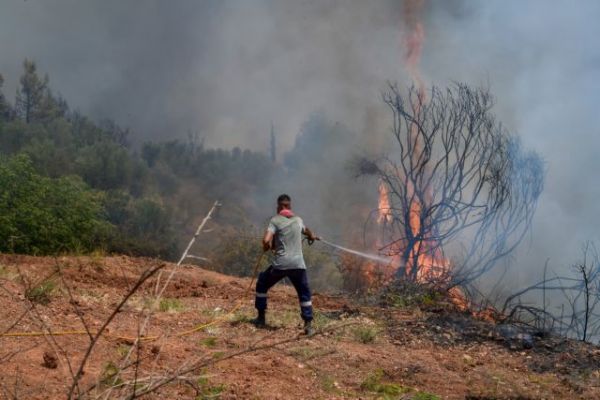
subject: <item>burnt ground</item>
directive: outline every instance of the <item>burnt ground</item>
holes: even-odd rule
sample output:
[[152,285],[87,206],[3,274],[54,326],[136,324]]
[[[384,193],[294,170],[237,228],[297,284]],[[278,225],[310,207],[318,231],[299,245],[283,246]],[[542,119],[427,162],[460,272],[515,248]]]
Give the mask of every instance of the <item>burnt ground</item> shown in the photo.
[[[357,399],[600,399],[600,348],[591,345],[555,337],[532,337],[532,346],[521,346],[501,335],[498,327],[444,307],[397,307],[360,305],[348,297],[316,294],[313,301],[316,311],[315,325],[322,333],[310,338],[302,335],[295,294],[290,287],[279,285],[271,291],[268,317],[269,329],[257,329],[248,321],[254,314],[251,295],[243,297],[249,280],[231,277],[187,265],[179,268],[148,324],[148,334],[158,336],[156,340],[142,342],[139,348],[132,348],[132,339],[119,336],[135,337],[152,300],[157,277],[151,278],[132,296],[108,327],[108,335],[100,339],[91,354],[80,383],[80,390],[89,398],[120,398],[136,384],[136,390],[143,390],[147,383],[172,375],[177,369],[197,361],[201,367],[143,397],[149,399]],[[97,330],[146,268],[160,264],[157,260],[123,257],[71,257],[49,258],[3,255],[0,259],[0,332],[28,332],[49,329],[54,332],[83,329],[82,318],[91,331]],[[37,399],[65,399],[72,380],[69,365],[76,370],[91,340],[85,334],[48,337],[0,337],[0,398]],[[121,378],[113,376],[130,352],[141,361],[124,370]],[[223,322],[184,336],[177,334],[222,317]],[[245,298],[236,313],[227,314],[239,298]],[[257,345],[265,348],[244,353],[248,349]],[[175,266],[167,263],[165,275]]]

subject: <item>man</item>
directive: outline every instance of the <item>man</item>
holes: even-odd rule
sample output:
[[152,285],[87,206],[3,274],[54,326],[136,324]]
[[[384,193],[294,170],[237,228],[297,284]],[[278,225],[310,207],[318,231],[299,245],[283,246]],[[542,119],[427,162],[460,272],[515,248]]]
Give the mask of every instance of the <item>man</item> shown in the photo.
[[302,219],[294,214],[291,209],[291,199],[289,195],[283,194],[277,198],[277,215],[271,218],[262,243],[264,251],[273,250],[274,258],[271,266],[266,270],[258,275],[256,286],[256,293],[255,306],[258,311],[258,316],[254,321],[257,326],[262,327],[266,326],[265,314],[267,306],[267,293],[270,288],[283,278],[288,277],[294,286],[299,298],[302,319],[304,320],[304,330],[307,335],[313,335],[313,330],[311,324],[313,318],[310,288],[308,284],[306,269],[302,251],[302,235],[306,236],[309,244],[321,239],[314,235],[303,223]]

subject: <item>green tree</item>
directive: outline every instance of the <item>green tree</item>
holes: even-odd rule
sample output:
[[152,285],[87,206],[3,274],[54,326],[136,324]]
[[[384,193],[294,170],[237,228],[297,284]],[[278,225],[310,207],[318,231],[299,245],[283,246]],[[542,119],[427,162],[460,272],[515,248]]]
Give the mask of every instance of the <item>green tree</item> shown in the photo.
[[[110,251],[172,259],[179,255],[178,247],[186,243],[200,213],[216,199],[226,202],[232,211],[221,216],[221,223],[227,230],[239,226],[239,218],[263,217],[255,197],[267,187],[274,167],[269,155],[242,149],[206,149],[202,139],[196,134],[189,134],[187,141],[176,140],[144,144],[139,153],[129,147],[129,131],[108,120],[96,122],[76,111],[70,111],[65,100],[51,93],[48,76],[41,75],[34,61],[25,60],[13,108],[0,93],[0,158],[2,177],[0,192],[4,197],[0,205],[0,250],[40,254],[85,250],[105,246]],[[71,201],[74,210],[81,204],[87,204],[98,212],[90,219],[114,229],[108,229],[109,234],[92,240],[84,234],[73,235],[70,228],[86,231],[82,222],[70,221],[63,206]],[[216,239],[206,245],[210,249],[218,245]]]
[[80,149],[76,158],[76,170],[83,179],[94,188],[105,190],[122,188],[126,188],[132,179],[134,166],[132,158],[126,149],[108,140],[102,141]]
[[54,254],[66,252],[84,252],[93,250],[103,244],[112,227],[104,219],[101,197],[98,193],[92,191],[77,177],[67,177],[53,179],[41,176],[35,172],[31,160],[26,156],[20,155],[11,158],[0,160],[0,251],[35,254]]
[[0,154],[11,155],[18,152],[31,140],[32,136],[36,133],[37,129],[28,130],[24,121],[16,119],[12,121],[0,123]]
[[165,259],[174,259],[179,253],[176,239],[172,226],[172,214],[169,208],[163,205],[161,201],[148,198],[135,199],[125,192],[120,190],[108,192],[105,201],[105,208],[110,222],[118,226],[117,230],[110,243],[109,250],[120,253],[158,257]]
[[10,105],[6,99],[2,91],[2,88],[4,81],[2,74],[0,74],[0,121],[7,121],[10,119],[12,112],[11,106]]
[[143,144],[141,154],[142,157],[149,167],[154,167],[161,154],[161,145],[156,143],[148,142]]
[[[226,274],[240,276],[251,276],[255,265],[259,257],[263,251],[260,244],[260,233],[250,228],[233,230],[224,234],[216,248],[212,251],[211,264],[218,271]],[[264,264],[267,264],[265,260]]]
[[56,118],[44,124],[27,125],[20,121],[20,126],[25,130],[19,135],[14,136],[22,138],[24,143],[20,150],[29,156],[36,170],[41,172],[45,175],[51,177],[58,177],[73,174],[75,171],[75,154],[77,154],[77,149],[74,144],[72,132],[72,126],[68,121],[63,118]]
[[59,104],[52,96],[51,92],[48,86],[49,80],[47,75],[42,78],[38,76],[36,63],[26,58],[23,63],[23,73],[20,78],[20,86],[17,90],[15,105],[16,114],[27,123],[38,122],[42,122],[53,117],[59,113]]

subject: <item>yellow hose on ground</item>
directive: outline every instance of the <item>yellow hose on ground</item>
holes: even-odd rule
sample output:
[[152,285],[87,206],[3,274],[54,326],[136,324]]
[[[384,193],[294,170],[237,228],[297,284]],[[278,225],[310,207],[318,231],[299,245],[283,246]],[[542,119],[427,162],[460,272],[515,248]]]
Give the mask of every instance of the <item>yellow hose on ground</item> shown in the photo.
[[[204,329],[208,327],[216,325],[226,320],[238,310],[239,310],[243,303],[244,298],[247,297],[258,274],[260,265],[265,253],[261,253],[254,266],[253,274],[250,282],[246,289],[233,308],[225,314],[207,323],[198,325],[191,329],[177,333],[175,336],[179,337],[189,335]],[[69,331],[43,332],[44,331],[30,332],[9,332],[0,334],[0,337],[28,337],[51,336],[59,336],[96,334],[97,332],[82,330],[71,330]],[[113,339],[119,340],[136,341],[136,337],[121,336],[108,333],[102,335]],[[143,336],[138,339],[142,341],[151,341],[156,340],[161,336]]]

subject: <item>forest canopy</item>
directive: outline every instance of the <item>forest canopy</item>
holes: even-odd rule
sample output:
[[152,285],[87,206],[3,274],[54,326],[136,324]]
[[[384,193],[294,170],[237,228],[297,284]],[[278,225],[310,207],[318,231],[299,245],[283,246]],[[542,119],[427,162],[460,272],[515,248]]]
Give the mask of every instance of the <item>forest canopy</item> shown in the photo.
[[131,133],[110,120],[96,122],[69,107],[66,101],[51,90],[49,77],[40,75],[34,62],[26,59],[14,102],[10,102],[2,91],[4,79],[0,78],[0,251],[36,254],[84,253],[96,250],[174,259],[197,221],[217,197],[241,201],[245,194],[265,185],[273,164],[266,154],[235,148],[231,150],[207,149],[197,136],[190,135],[187,140],[172,140],[160,142],[146,142],[135,148],[131,144]]
[[[33,61],[25,60],[14,101],[9,101],[2,89],[3,78],[0,74],[0,251],[40,255],[114,253],[177,260],[202,219],[216,199],[224,205],[215,213],[210,234],[203,234],[191,253],[207,258],[209,262],[197,261],[204,266],[235,275],[248,275],[259,251],[260,235],[267,216],[274,211],[274,198],[281,192],[289,191],[307,222],[329,238],[358,237],[356,233],[350,234],[348,213],[356,215],[374,204],[365,194],[374,188],[353,184],[347,161],[358,146],[358,136],[340,123],[331,122],[322,113],[312,114],[300,128],[295,145],[285,154],[277,155],[277,131],[266,121],[264,151],[252,151],[235,147],[231,149],[208,148],[199,134],[187,134],[187,138],[137,143],[131,131],[110,120],[96,121],[74,109],[52,89],[50,77],[41,75]],[[314,288],[335,287],[341,280],[336,259],[316,249],[307,250],[306,255]],[[179,132],[164,132],[163,138],[186,137]],[[328,190],[335,185],[338,191]]]

